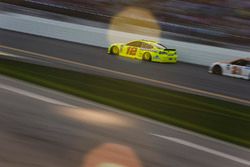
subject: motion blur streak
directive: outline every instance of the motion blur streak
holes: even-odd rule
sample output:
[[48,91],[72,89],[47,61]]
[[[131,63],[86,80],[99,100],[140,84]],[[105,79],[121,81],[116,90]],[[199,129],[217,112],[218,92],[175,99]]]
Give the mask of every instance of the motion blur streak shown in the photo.
[[0,84],[0,89],[4,89],[15,93],[29,97],[35,99],[40,100],[45,102],[50,103],[57,105],[60,105],[68,107],[76,107],[69,104],[65,103],[64,103],[54,99],[49,98],[44,96],[38,95],[34,93],[30,92],[20,89],[10,86],[2,84]]
[[156,134],[151,134],[151,135],[164,139],[180,144],[196,149],[202,151],[222,157],[245,165],[250,165],[250,161],[246,160],[230,155],[214,150],[203,146],[198,145],[194,143],[189,142],[184,140],[172,137],[165,136]]
[[[231,160],[202,151],[177,143],[152,136],[144,132],[153,132],[156,134],[162,134],[194,143],[198,145],[232,155],[249,161],[250,150],[203,136],[164,124],[160,124],[135,115],[125,113],[110,107],[94,103],[58,92],[36,86],[0,75],[0,83],[17,88],[22,90],[77,106],[80,108],[90,109],[100,112],[104,115],[108,113],[121,119],[129,125],[129,127],[122,127],[116,124],[105,124],[100,121],[100,127],[98,120],[94,122],[81,121],[67,117],[59,113],[59,109],[64,107],[38,100],[2,89],[0,91],[0,167],[103,167],[203,167],[249,167]],[[92,163],[98,163],[97,166],[86,166]],[[122,162],[126,160],[126,164]]]
[[84,163],[82,167],[142,167],[140,162],[137,156],[131,148],[122,145],[116,144],[105,144],[92,150],[85,158]]
[[[109,30],[114,30],[131,33],[138,34],[155,37],[157,39],[160,37],[161,33],[161,29],[156,19],[150,10],[142,8],[136,7],[127,7],[116,15],[112,17],[111,24],[110,22]],[[117,36],[114,36],[113,31],[109,31],[108,34],[108,39],[110,43],[121,42],[125,42],[123,41],[119,41],[119,37],[118,39]],[[142,21],[142,19],[147,20],[147,22]]]
[[77,121],[86,122],[92,124],[96,126],[105,126],[103,125],[113,126],[126,127],[131,126],[131,122],[128,120],[110,112],[107,112],[95,109],[77,108],[68,108],[64,107],[66,108],[58,108],[57,111],[58,113],[70,118],[71,118]]

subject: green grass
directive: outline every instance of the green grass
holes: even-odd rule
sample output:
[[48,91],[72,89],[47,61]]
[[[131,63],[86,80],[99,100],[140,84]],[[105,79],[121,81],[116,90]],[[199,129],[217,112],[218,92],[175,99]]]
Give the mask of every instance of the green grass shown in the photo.
[[191,94],[183,93],[165,89],[127,81],[87,74],[65,70],[36,65],[4,59],[0,58],[0,73],[6,75],[54,89],[68,93],[76,96],[81,97],[118,108],[126,111],[148,117],[156,120],[188,129],[204,134],[240,145],[250,147],[250,107],[223,101]]

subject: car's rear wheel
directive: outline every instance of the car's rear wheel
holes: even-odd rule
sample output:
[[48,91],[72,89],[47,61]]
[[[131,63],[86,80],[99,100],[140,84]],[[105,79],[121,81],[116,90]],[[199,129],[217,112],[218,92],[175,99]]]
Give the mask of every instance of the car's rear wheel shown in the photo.
[[218,75],[222,75],[222,68],[218,65],[217,65],[213,67],[212,72],[214,74]]
[[119,48],[115,46],[114,45],[111,49],[111,53],[115,55],[119,55]]
[[151,54],[148,52],[147,52],[143,54],[143,60],[147,61],[151,61]]

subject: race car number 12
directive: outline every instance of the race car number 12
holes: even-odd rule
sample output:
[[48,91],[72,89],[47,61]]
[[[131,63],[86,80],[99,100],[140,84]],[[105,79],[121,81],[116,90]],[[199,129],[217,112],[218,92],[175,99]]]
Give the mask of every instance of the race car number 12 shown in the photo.
[[128,47],[127,52],[128,55],[136,55],[137,49],[138,48],[132,47]]

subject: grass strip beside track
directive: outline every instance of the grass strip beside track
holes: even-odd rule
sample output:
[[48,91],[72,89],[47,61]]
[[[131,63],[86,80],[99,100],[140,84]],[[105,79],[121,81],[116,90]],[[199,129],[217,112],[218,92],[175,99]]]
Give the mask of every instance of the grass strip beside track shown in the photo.
[[68,93],[80,97],[88,99],[124,110],[133,113],[148,117],[156,120],[188,129],[217,138],[250,148],[250,107],[214,99],[175,91],[165,89],[132,82],[82,73],[37,65],[10,60],[0,58],[0,73],[6,75],[47,87]]

